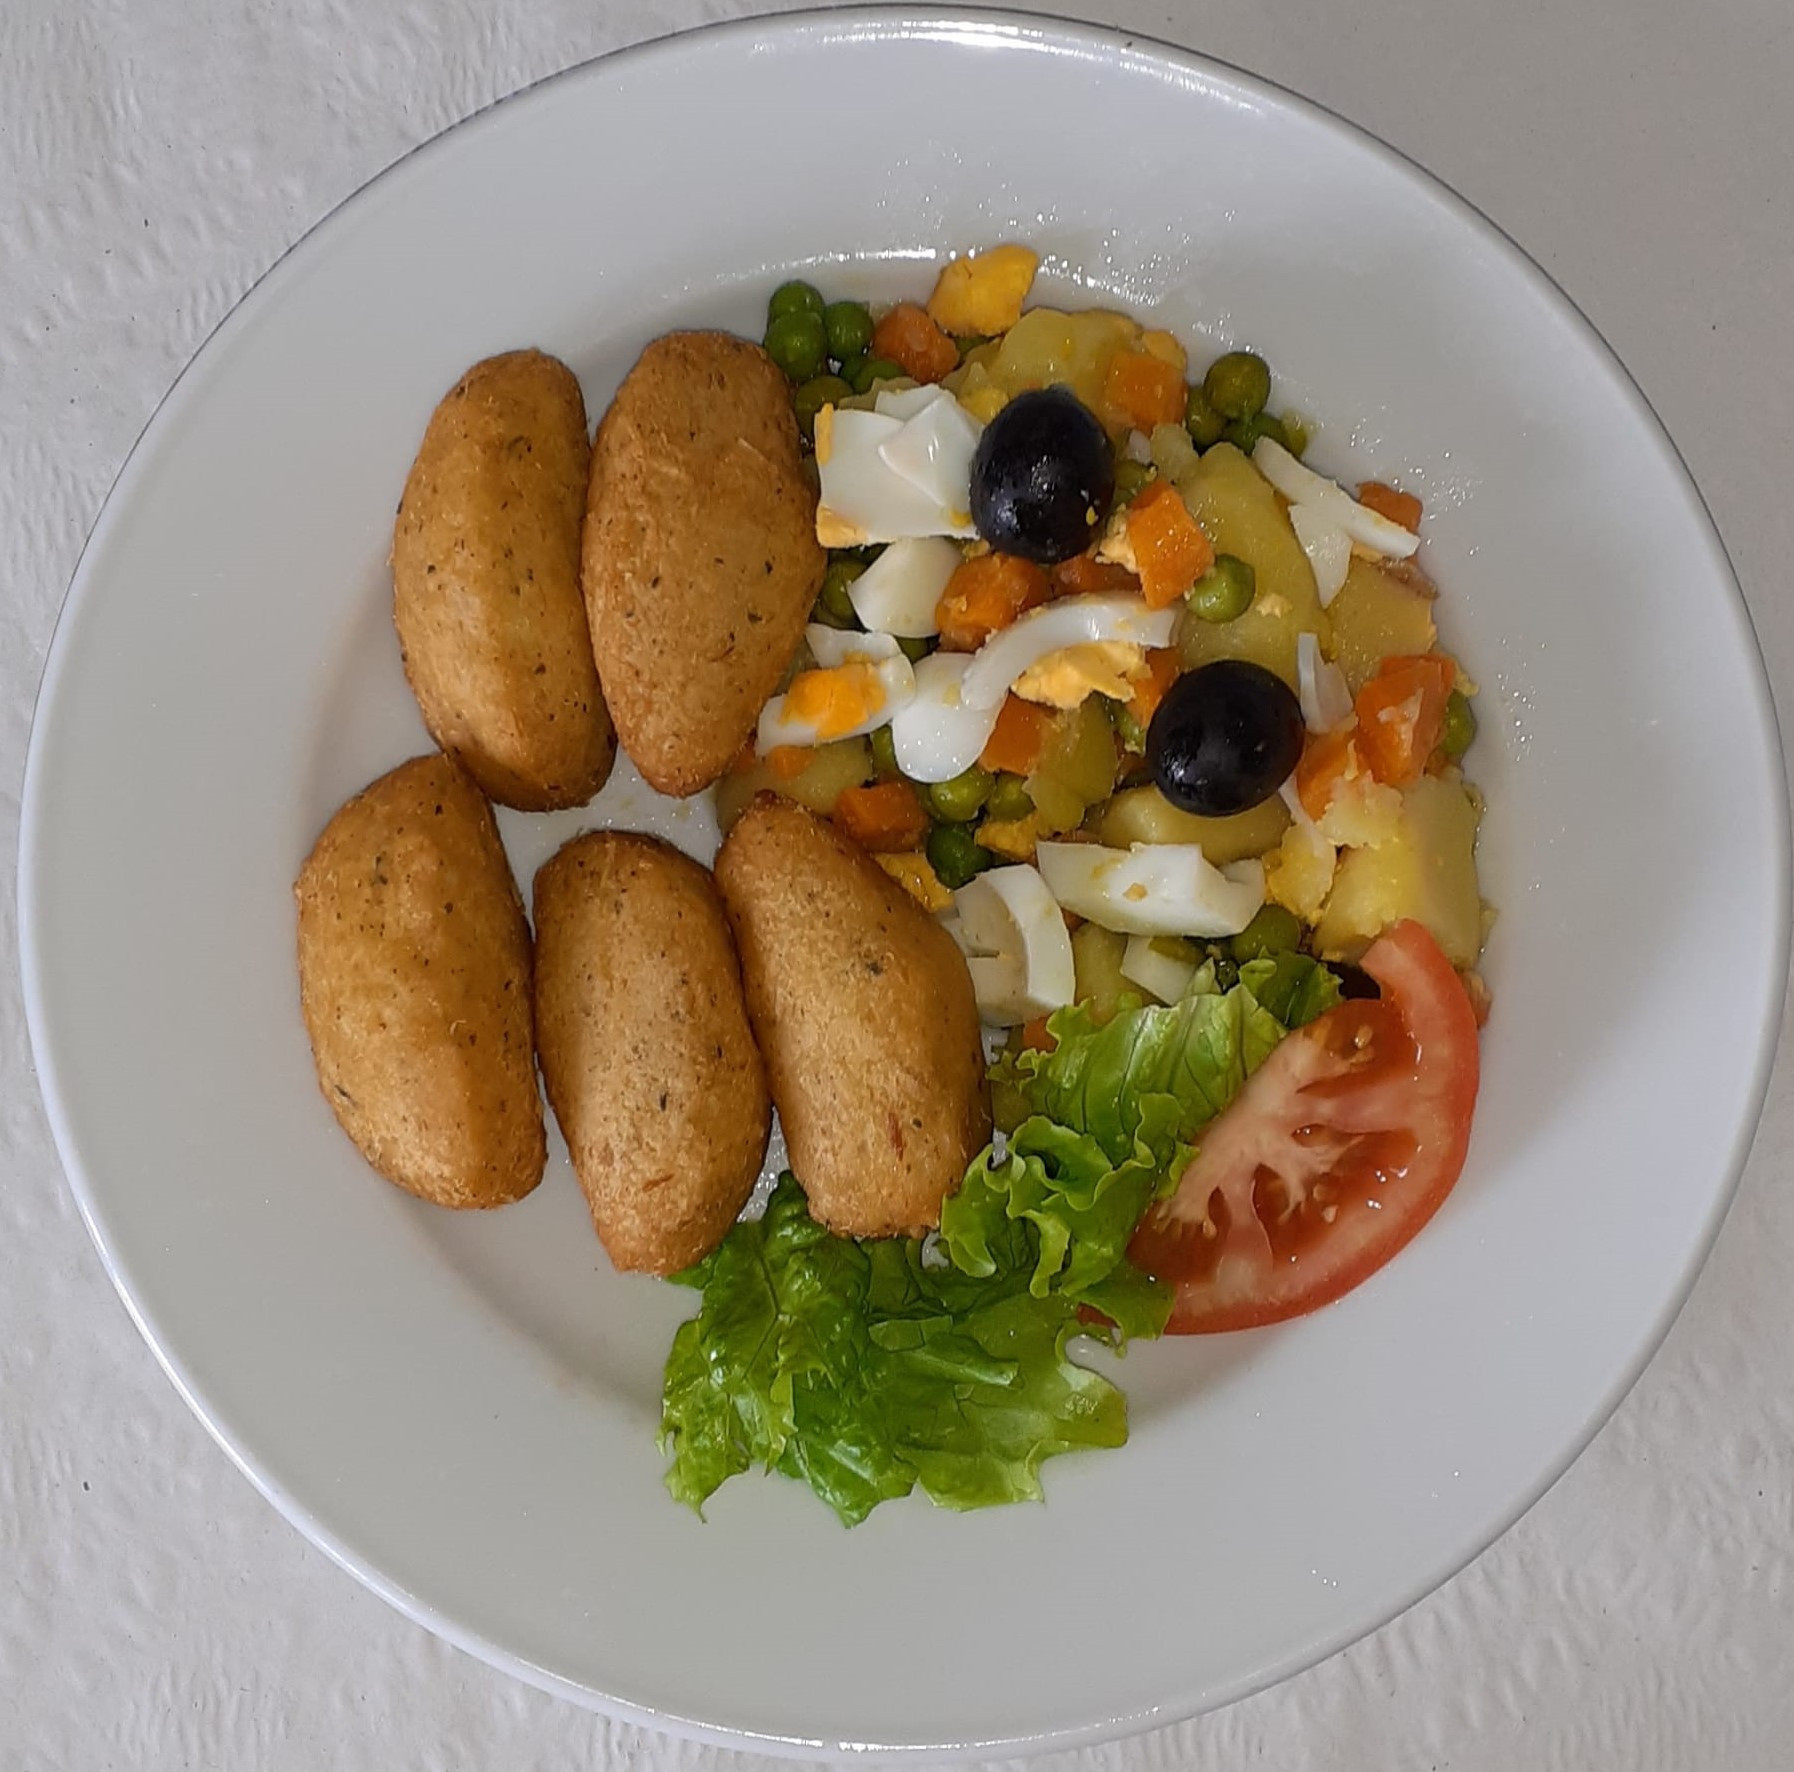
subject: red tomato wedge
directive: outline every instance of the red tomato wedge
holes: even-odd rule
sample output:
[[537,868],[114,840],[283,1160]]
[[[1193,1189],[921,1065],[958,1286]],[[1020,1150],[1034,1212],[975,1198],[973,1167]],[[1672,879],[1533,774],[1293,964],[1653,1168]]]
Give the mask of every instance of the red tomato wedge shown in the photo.
[[1128,1251],[1135,1264],[1177,1288],[1169,1333],[1207,1333],[1265,1325],[1303,1314],[1335,1300],[1390,1260],[1428,1221],[1456,1182],[1465,1158],[1480,1072],[1476,1023],[1467,991],[1431,935],[1417,923],[1405,920],[1389,929],[1365,954],[1361,966],[1380,987],[1379,997],[1348,1000],[1285,1038],[1208,1130],[1173,1195],[1148,1211]]

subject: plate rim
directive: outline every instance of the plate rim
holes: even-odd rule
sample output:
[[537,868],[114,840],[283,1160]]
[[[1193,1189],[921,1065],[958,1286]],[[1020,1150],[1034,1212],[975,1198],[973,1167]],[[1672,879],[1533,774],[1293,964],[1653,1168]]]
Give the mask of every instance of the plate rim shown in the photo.
[[[859,4],[744,16],[641,39],[558,69],[491,100],[406,150],[328,208],[257,275],[202,340],[161,395],[119,465],[83,541],[55,620],[33,701],[20,802],[16,894],[21,994],[39,1092],[65,1178],[112,1287],[175,1390],[233,1464],[283,1516],[330,1559],[408,1619],[502,1673],[619,1721],[723,1747],[778,1751],[810,1758],[868,1752],[921,1764],[988,1752],[1025,1753],[1076,1748],[1187,1720],[1279,1684],[1385,1627],[1477,1559],[1537,1503],[1583,1453],[1655,1358],[1703,1270],[1748,1164],[1775,1065],[1794,934],[1794,855],[1791,850],[1788,770],[1767,659],[1722,532],[1680,448],[1622,357],[1550,272],[1483,210],[1414,158],[1326,105],[1230,62],[1139,31],[990,6]],[[90,596],[87,562],[150,459],[143,448],[179,404],[196,364],[243,325],[254,298],[289,272],[289,262],[409,164],[494,125],[503,108],[558,84],[593,78],[615,65],[648,67],[697,43],[769,36],[860,42],[927,38],[946,43],[976,34],[1004,48],[1043,48],[1198,76],[1272,102],[1381,159],[1516,267],[1567,318],[1679,474],[1747,639],[1752,708],[1768,766],[1774,824],[1772,896],[1780,911],[1747,1111],[1733,1133],[1710,1209],[1639,1349],[1556,1458],[1513,1507],[1500,1511],[1464,1559],[1452,1554],[1411,1581],[1372,1621],[1289,1652],[1238,1685],[1075,1727],[962,1742],[879,1744],[744,1731],[637,1705],[554,1674],[456,1622],[349,1548],[232,1439],[141,1301],[113,1246],[78,1150],[45,1027],[47,1002],[37,949],[40,831],[45,822],[42,733],[69,658],[71,621]]]

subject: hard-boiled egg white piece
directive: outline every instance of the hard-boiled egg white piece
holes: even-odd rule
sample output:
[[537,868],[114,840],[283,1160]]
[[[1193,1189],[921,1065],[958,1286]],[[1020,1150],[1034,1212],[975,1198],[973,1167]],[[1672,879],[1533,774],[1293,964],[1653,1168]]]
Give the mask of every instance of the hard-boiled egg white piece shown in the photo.
[[877,663],[903,655],[896,640],[887,634],[833,628],[821,623],[810,623],[805,630],[806,643],[817,666],[825,669],[838,667],[856,659]]
[[1160,952],[1153,945],[1153,938],[1141,934],[1129,937],[1120,966],[1121,976],[1136,984],[1163,1003],[1172,1004],[1181,1000],[1195,976],[1197,968],[1191,963]]
[[1105,928],[1125,934],[1176,935],[1210,938],[1234,935],[1243,930],[1264,902],[1264,870],[1260,861],[1240,861],[1219,869],[1207,861],[1197,844],[1137,844],[1125,850],[1095,844],[1044,842],[1037,847],[1037,865],[1059,905]]
[[937,397],[905,420],[900,431],[880,446],[879,454],[887,466],[969,527],[971,465],[982,427],[946,390],[935,389]]
[[1331,514],[1321,505],[1291,504],[1288,514],[1292,527],[1312,569],[1321,607],[1329,607],[1343,585],[1350,565],[1351,541],[1345,530],[1332,520]]
[[912,638],[930,637],[938,631],[936,609],[947,584],[963,559],[955,543],[940,537],[912,537],[892,542],[847,589],[855,613],[867,629],[881,634]]
[[1270,483],[1294,506],[1307,506],[1325,515],[1333,526],[1343,530],[1350,541],[1386,558],[1405,559],[1415,554],[1419,544],[1417,535],[1356,501],[1336,483],[1315,472],[1270,438],[1259,438],[1252,452],[1253,463]]
[[1321,655],[1317,636],[1306,630],[1297,636],[1297,667],[1299,700],[1305,723],[1311,732],[1319,734],[1337,730],[1349,722],[1353,715],[1353,701],[1345,679],[1339,668]]
[[817,538],[827,547],[857,546],[917,536],[973,535],[968,490],[963,502],[952,505],[933,497],[888,464],[880,452],[911,423],[880,412],[825,407],[817,414],[815,435],[820,491],[817,519]]
[[757,748],[762,754],[782,746],[811,746],[865,734],[886,723],[909,702],[914,692],[914,673],[908,660],[900,654],[882,660],[852,659],[842,664],[799,673],[785,693],[770,700],[761,711],[757,731]]
[[955,917],[949,926],[966,953],[981,1018],[995,1025],[1016,1025],[1070,1003],[1075,995],[1075,971],[1071,943],[1059,906],[1036,868],[1023,864],[986,871],[955,893]]
[[975,654],[962,688],[963,700],[974,705],[996,707],[1021,674],[1050,654],[1084,643],[1114,641],[1152,649],[1170,645],[1176,621],[1176,608],[1152,611],[1141,597],[1133,595],[1088,595],[1063,598],[1036,608],[988,640]]
[[913,668],[914,694],[892,719],[893,748],[898,767],[909,779],[928,784],[950,780],[977,762],[994,729],[1001,706],[973,706],[963,701],[963,681],[973,662],[972,655],[935,652],[918,661]]
[[947,391],[934,384],[917,385],[906,388],[893,388],[887,383],[880,383],[874,402],[874,408],[878,413],[906,422],[941,398],[951,398]]

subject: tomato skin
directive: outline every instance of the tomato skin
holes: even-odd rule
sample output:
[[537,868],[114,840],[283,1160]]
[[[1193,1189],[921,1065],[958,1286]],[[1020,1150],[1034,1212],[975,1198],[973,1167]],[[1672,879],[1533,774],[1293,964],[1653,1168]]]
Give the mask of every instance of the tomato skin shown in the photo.
[[1178,1288],[1169,1333],[1211,1333],[1265,1325],[1305,1314],[1337,1299],[1391,1259],[1431,1218],[1462,1172],[1479,1078],[1476,1023],[1468,993],[1432,937],[1416,923],[1403,921],[1373,944],[1361,964],[1382,990],[1379,998],[1349,1000],[1287,1037],[1208,1129],[1172,1197],[1149,1210],[1129,1246],[1134,1263]]

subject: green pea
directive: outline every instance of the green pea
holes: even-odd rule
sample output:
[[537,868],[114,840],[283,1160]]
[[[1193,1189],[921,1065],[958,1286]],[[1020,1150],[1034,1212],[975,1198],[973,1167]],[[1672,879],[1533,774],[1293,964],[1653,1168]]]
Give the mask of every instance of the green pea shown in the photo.
[[1439,743],[1446,757],[1454,761],[1462,757],[1475,739],[1478,728],[1476,715],[1469,699],[1459,690],[1453,688],[1446,702]]
[[1308,423],[1292,411],[1281,414],[1278,420],[1284,432],[1285,447],[1299,460],[1305,453],[1310,440]]
[[912,664],[927,656],[933,647],[933,642],[927,638],[896,636],[896,644],[902,653]]
[[820,376],[825,369],[827,360],[825,332],[821,316],[808,312],[790,312],[769,321],[764,340],[765,348],[775,363],[792,381],[801,383]]
[[848,589],[866,570],[865,565],[854,559],[835,556],[829,561],[815,605],[818,615],[830,625],[845,628],[857,626],[857,618]]
[[1264,408],[1270,395],[1271,377],[1269,368],[1263,359],[1251,352],[1235,351],[1223,354],[1210,365],[1204,377],[1203,390],[1214,410],[1225,420],[1246,421],[1255,418]]
[[1279,905],[1267,902],[1259,910],[1245,929],[1233,937],[1230,946],[1233,958],[1240,963],[1278,952],[1294,950],[1299,947],[1303,928],[1293,913]]
[[1229,421],[1224,432],[1225,439],[1249,455],[1259,438],[1268,437],[1290,450],[1292,439],[1280,419],[1270,413],[1260,413],[1248,421]]
[[1121,509],[1134,499],[1155,476],[1152,466],[1124,456],[1117,460],[1114,473],[1115,489],[1112,509]]
[[993,341],[991,335],[965,335],[954,339],[961,364],[965,362],[972,352]]
[[1233,621],[1246,612],[1254,600],[1256,584],[1255,570],[1251,564],[1231,554],[1219,554],[1211,568],[1188,593],[1188,604],[1193,613],[1206,622],[1217,624]]
[[1227,421],[1216,409],[1200,384],[1191,384],[1187,398],[1185,424],[1193,442],[1199,449],[1208,447],[1222,439]]
[[825,312],[823,297],[814,286],[804,280],[791,280],[782,284],[773,292],[768,304],[768,323],[793,313],[810,313],[820,318]]
[[979,844],[964,826],[956,824],[939,824],[932,829],[926,843],[927,857],[937,877],[946,888],[956,891],[993,864],[994,856]]
[[842,365],[842,372],[857,394],[869,393],[876,381],[900,378],[904,372],[899,365],[887,358],[862,356]]
[[823,314],[829,355],[839,362],[864,354],[869,347],[873,331],[872,316],[864,303],[847,300],[829,303]]
[[994,785],[994,779],[990,772],[974,765],[948,781],[926,785],[922,790],[924,802],[934,817],[947,823],[963,824],[974,820],[989,798]]
[[798,386],[792,399],[800,432],[806,440],[813,440],[815,417],[823,406],[837,405],[852,394],[851,386],[841,377],[829,373],[812,377]]
[[1027,819],[1034,811],[1034,804],[1022,777],[1005,771],[996,776],[986,807],[989,817],[1000,822],[1011,822]]
[[892,728],[887,724],[874,729],[869,736],[870,751],[875,771],[881,780],[888,780],[898,776],[900,771],[895,755]]

